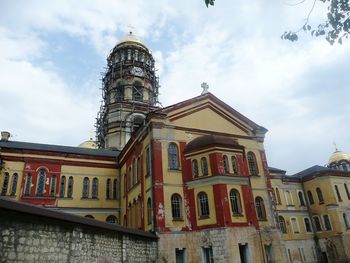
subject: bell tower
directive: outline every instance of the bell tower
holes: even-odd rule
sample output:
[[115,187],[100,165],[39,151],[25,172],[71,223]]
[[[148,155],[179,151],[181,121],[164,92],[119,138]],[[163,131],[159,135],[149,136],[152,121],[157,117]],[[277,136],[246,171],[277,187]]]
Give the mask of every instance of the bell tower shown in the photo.
[[135,36],[130,32],[112,50],[107,59],[107,67],[105,72],[102,77],[102,100],[100,109],[98,113],[96,125],[97,139],[98,148],[117,149],[121,151],[132,135],[144,123],[144,119],[147,113],[157,108],[159,83],[158,78],[155,74],[154,58],[146,46]]

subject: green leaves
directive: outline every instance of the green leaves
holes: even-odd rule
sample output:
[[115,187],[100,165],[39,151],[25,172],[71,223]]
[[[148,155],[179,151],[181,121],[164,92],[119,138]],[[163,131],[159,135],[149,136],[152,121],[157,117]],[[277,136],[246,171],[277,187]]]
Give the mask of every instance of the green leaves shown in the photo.
[[205,3],[207,7],[210,5],[214,6],[214,1],[216,0],[205,0]]

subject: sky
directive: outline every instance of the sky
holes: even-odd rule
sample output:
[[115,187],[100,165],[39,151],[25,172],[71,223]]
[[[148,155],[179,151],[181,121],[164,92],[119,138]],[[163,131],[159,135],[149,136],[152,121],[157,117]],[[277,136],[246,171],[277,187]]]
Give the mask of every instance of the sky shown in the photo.
[[[288,174],[293,174],[314,165],[325,165],[335,149],[334,142],[339,150],[350,153],[349,129],[350,93],[350,40],[331,46],[323,38],[313,38],[301,32],[299,41],[293,43],[279,38],[284,31],[300,29],[314,1],[308,0],[296,5],[300,0],[273,0],[269,1],[253,0],[216,0],[214,7],[206,8],[203,0],[180,1],[166,0],[120,0],[78,1],[60,0],[54,1],[0,0],[0,99],[0,130],[9,131],[12,135],[11,140],[76,146],[94,135],[94,125],[101,99],[101,72],[105,70],[107,56],[116,43],[131,29],[153,53],[160,78],[160,101],[164,107],[201,94],[201,82],[208,82],[210,92],[247,117],[270,131],[266,134],[265,147],[269,166],[286,170]],[[316,25],[323,21],[327,7],[319,1],[310,18],[311,24]]]

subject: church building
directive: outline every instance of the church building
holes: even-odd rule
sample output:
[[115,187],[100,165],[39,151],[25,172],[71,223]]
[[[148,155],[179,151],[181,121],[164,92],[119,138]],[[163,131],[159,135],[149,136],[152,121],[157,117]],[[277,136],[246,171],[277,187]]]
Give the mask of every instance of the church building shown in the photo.
[[107,59],[107,68],[102,80],[102,102],[96,121],[96,141],[91,139],[75,147],[12,141],[8,132],[1,132],[0,151],[0,178],[1,196],[59,211],[154,233],[158,236],[158,253],[157,262],[231,262],[237,263],[338,262],[350,262],[350,156],[340,151],[334,152],[327,166],[314,166],[294,175],[286,175],[286,171],[268,166],[263,141],[268,130],[246,117],[209,92],[206,83],[202,84],[203,92],[199,96],[162,108],[158,100],[159,82],[152,53],[137,37],[130,33],[113,48]]

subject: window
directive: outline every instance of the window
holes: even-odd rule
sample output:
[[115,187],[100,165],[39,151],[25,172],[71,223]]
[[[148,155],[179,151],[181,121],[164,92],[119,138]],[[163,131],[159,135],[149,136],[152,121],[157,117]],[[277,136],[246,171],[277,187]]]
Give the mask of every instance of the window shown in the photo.
[[83,217],[91,219],[96,219],[91,215],[86,215]]
[[230,192],[231,210],[234,215],[242,214],[242,212],[240,196],[239,192],[236,189],[232,189]]
[[296,234],[300,233],[299,226],[296,218],[291,218],[291,222],[292,228],[294,233]]
[[50,196],[54,196],[55,195],[56,187],[56,183],[57,179],[55,175],[53,175],[51,179],[50,194]]
[[204,176],[208,175],[208,169],[207,158],[203,157],[201,159],[201,164],[202,172],[203,176]]
[[234,174],[238,174],[239,172],[237,159],[234,155],[233,157],[232,155],[231,160],[233,172]]
[[132,171],[132,167],[130,166],[129,166],[128,173],[128,183],[127,185],[128,189],[131,189],[133,185]]
[[258,172],[256,159],[255,154],[252,152],[248,152],[247,154],[248,164],[250,175],[258,175]]
[[313,196],[311,191],[307,191],[307,193],[310,205],[313,205],[314,203],[314,201]]
[[198,168],[198,161],[196,160],[192,160],[192,169],[193,175],[195,178],[198,177],[199,173]]
[[184,263],[186,262],[185,253],[185,249],[183,248],[179,249],[181,248],[176,248],[175,251],[175,255],[176,261],[174,262],[179,263]]
[[178,150],[176,143],[170,143],[168,149],[169,169],[175,170],[180,168],[179,167]]
[[3,178],[3,182],[2,186],[1,195],[3,195],[3,196],[7,194],[7,192],[9,181],[9,174],[7,173],[5,173]]
[[214,261],[213,255],[213,251],[211,246],[207,247],[203,247],[202,249],[203,255],[203,263],[213,263]]
[[302,192],[300,191],[298,192],[299,204],[301,206],[305,206],[305,203]]
[[73,178],[71,175],[68,180],[68,187],[67,196],[68,198],[72,198],[73,188]]
[[182,200],[180,195],[178,194],[173,194],[171,197],[172,215],[173,219],[181,219],[182,217]]
[[257,196],[255,200],[257,216],[259,220],[266,220],[266,213],[263,199],[262,198],[258,196],[258,198]]
[[14,173],[12,179],[12,181],[10,193],[11,196],[14,196],[16,193],[18,178],[18,174],[16,173]]
[[287,190],[285,193],[286,198],[286,202],[287,206],[291,206],[295,205],[293,203],[292,195],[291,192]]
[[107,223],[116,224],[118,223],[118,221],[116,217],[112,215],[109,215],[106,219],[106,221]]
[[114,179],[113,184],[113,199],[118,199],[118,180],[116,179]]
[[111,197],[111,179],[107,179],[106,186],[106,199],[110,199]]
[[287,229],[286,225],[285,220],[282,216],[279,216],[278,218],[280,230],[283,232],[281,233],[287,233]]
[[138,158],[137,161],[137,182],[140,182],[141,178],[141,165],[140,158]]
[[280,205],[281,203],[281,199],[279,189],[276,187],[275,189],[277,201],[278,202],[276,203]]
[[98,199],[98,180],[95,176],[95,178],[93,178],[92,185],[92,198],[96,199],[97,197]]
[[347,229],[349,229],[350,228],[350,224],[348,214],[347,213],[343,213],[343,217],[346,228]]
[[29,196],[30,192],[32,178],[31,174],[28,174],[26,177],[26,182],[24,192],[24,196]]
[[323,215],[323,217],[325,229],[329,231],[332,230],[330,219],[328,215]]
[[134,101],[143,101],[143,87],[141,82],[136,81],[134,84],[133,91],[133,92],[132,96]]
[[306,232],[312,232],[312,230],[309,218],[304,218],[304,221]]
[[63,198],[65,194],[66,181],[66,177],[64,176],[62,176],[61,179],[60,184],[60,188],[59,197]]
[[148,198],[147,203],[147,223],[150,224],[152,223],[152,207],[151,198]]
[[316,189],[317,196],[320,204],[323,204],[324,202],[324,200],[322,192],[320,188],[318,186]]
[[337,185],[335,185],[335,189],[337,197],[339,202],[342,202],[342,199]]
[[229,166],[228,159],[226,155],[223,155],[223,161],[224,171],[227,175],[230,171],[229,170]]
[[36,195],[39,196],[43,196],[45,183],[46,171],[44,169],[40,169],[39,172],[37,188],[37,192]]
[[83,180],[83,188],[82,197],[84,198],[88,198],[89,196],[89,178],[85,177]]
[[208,197],[206,193],[205,192],[201,192],[198,194],[198,198],[199,216],[202,217],[209,217],[210,211],[209,213],[209,208]]
[[147,176],[151,175],[151,149],[149,146],[146,150],[146,176]]
[[322,231],[322,229],[319,217],[318,216],[314,216],[313,218],[315,226],[316,231],[318,232]]
[[134,186],[137,182],[137,172],[138,174],[137,167],[138,169],[137,164],[137,159],[134,159],[133,162],[133,184]]
[[348,187],[346,183],[344,183],[344,187],[347,195],[347,197],[350,201],[350,193]]

